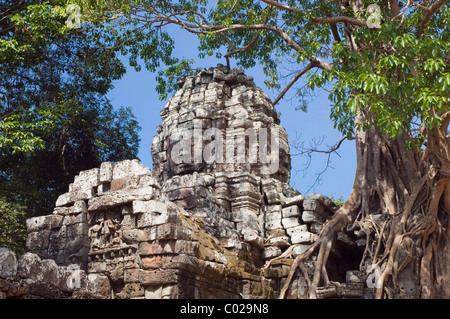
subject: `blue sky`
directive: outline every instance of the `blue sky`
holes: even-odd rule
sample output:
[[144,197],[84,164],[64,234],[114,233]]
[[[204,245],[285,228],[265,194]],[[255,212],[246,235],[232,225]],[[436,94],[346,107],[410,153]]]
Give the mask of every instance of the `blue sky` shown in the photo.
[[[316,179],[316,174],[324,169],[327,164],[327,155],[317,153],[312,155],[310,166],[305,170],[308,160],[308,156],[295,156],[296,150],[291,146],[292,159],[291,164],[292,168],[290,185],[306,196],[309,192],[315,192],[330,196],[348,198],[353,184],[356,165],[355,145],[354,141],[344,141],[339,150],[339,155],[332,154],[330,166],[321,177],[321,182],[312,187]],[[126,75],[114,84],[115,88],[107,95],[114,107],[125,106],[131,106],[142,129],[140,133],[141,140],[139,156],[142,163],[151,168],[152,162],[150,148],[157,126],[161,124],[160,112],[168,101],[160,101],[156,90],[155,74],[148,71],[143,67],[141,72],[135,72],[132,68],[128,68]],[[329,118],[329,102],[327,98],[328,93],[323,91],[318,93],[310,102],[307,113],[295,110],[295,100],[283,100],[276,106],[277,112],[281,112],[281,124],[287,131],[291,144],[296,140],[308,147],[313,140],[324,140],[319,148],[324,149],[337,143],[341,138],[341,134],[333,128],[333,124]],[[175,34],[175,56],[195,59],[198,67],[207,68],[225,62],[211,57],[201,60],[197,56],[197,39],[186,32],[180,31]],[[250,70],[246,70],[246,74],[254,77],[255,83],[265,91],[273,101],[278,96],[277,92],[268,90],[264,85],[264,76],[262,72],[262,68],[258,66]],[[231,60],[231,66],[235,67],[234,61]]]

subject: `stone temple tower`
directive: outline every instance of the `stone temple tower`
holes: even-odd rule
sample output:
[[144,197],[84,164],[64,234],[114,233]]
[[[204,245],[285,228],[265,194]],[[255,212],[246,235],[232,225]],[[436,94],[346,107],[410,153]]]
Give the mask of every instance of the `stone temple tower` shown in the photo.
[[188,77],[178,83],[180,87],[161,112],[162,124],[158,129],[152,145],[153,167],[154,176],[160,180],[163,191],[171,201],[202,219],[213,234],[224,241],[225,247],[230,247],[239,243],[235,236],[241,235],[260,248],[263,248],[264,228],[264,214],[265,204],[278,200],[280,194],[290,196],[299,194],[288,186],[290,170],[290,158],[288,138],[284,128],[280,126],[277,114],[267,95],[255,85],[252,78],[245,75],[241,69],[229,70],[221,65],[217,67],[205,69],[195,76]]
[[[2,287],[27,286],[19,293],[26,297],[72,298],[276,298],[289,273],[289,260],[278,260],[263,268],[269,262],[290,248],[295,257],[314,243],[324,223],[337,210],[331,200],[319,194],[310,194],[308,199],[289,185],[290,161],[288,137],[268,96],[240,69],[228,69],[220,65],[202,71],[179,82],[179,89],[161,112],[162,125],[158,127],[152,144],[153,172],[135,159],[102,163],[100,167],[80,172],[66,193],[59,195],[53,214],[27,219],[27,247],[29,252],[17,259],[18,266],[8,265],[8,285],[0,285],[0,296],[17,296],[18,292]],[[286,294],[291,298],[304,298],[307,293],[306,279],[297,271]],[[334,272],[333,281],[345,281],[345,271],[355,265],[345,265],[342,257]],[[351,296],[362,296],[363,285],[359,281],[349,288]],[[332,253],[339,258],[338,250]]]

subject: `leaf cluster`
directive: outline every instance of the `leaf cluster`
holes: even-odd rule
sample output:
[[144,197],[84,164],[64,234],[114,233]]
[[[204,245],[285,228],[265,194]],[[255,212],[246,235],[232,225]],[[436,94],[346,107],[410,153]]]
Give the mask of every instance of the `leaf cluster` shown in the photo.
[[96,167],[103,161],[116,161],[131,158],[137,158],[140,127],[129,107],[114,108],[106,97],[107,92],[113,87],[113,82],[121,78],[125,72],[125,67],[119,58],[117,48],[105,47],[105,41],[89,28],[70,29],[66,25],[66,1],[29,1],[23,6],[13,8],[8,16],[8,24],[1,30],[0,57],[0,175],[0,196],[7,198],[9,203],[23,203],[26,207],[28,216],[50,214],[58,195],[67,191],[68,185],[79,171]]
[[9,203],[5,198],[0,198],[0,247],[4,247],[12,249],[16,254],[18,256],[19,256],[26,251],[26,226],[25,228],[26,211],[23,206],[18,205]]

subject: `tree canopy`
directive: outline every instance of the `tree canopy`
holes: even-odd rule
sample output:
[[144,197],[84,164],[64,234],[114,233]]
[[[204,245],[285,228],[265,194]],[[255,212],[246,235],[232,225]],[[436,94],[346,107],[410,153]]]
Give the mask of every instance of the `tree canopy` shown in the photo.
[[[102,30],[110,35],[109,39],[131,56],[131,64],[136,65],[138,58],[142,58],[148,70],[155,71],[161,62],[165,67],[165,77],[160,77],[161,84],[158,88],[163,98],[173,89],[177,78],[190,70],[190,61],[171,57],[173,41],[166,26],[174,25],[197,35],[200,41],[199,56],[213,55],[228,62],[235,58],[236,64],[244,68],[254,67],[259,62],[267,76],[266,86],[280,89],[280,94],[275,103],[304,75],[308,78],[308,89],[324,88],[328,90],[331,103],[331,118],[344,136],[352,137],[359,128],[376,127],[393,138],[404,132],[413,132],[416,146],[422,145],[426,138],[423,127],[431,128],[441,125],[443,113],[448,110],[450,87],[449,50],[450,24],[449,4],[444,0],[431,2],[397,1],[288,1],[280,2],[268,0],[257,1],[239,0],[217,1],[194,0],[190,1],[78,1],[84,21],[102,21],[107,23]],[[292,61],[292,79],[283,87],[279,67],[280,61]],[[355,116],[362,109],[366,114],[355,124]],[[303,107],[304,89],[297,92],[300,98],[299,106]]]
[[126,71],[114,48],[108,48],[87,30],[66,25],[69,13],[65,1],[19,1],[1,1],[0,29],[0,169],[1,195],[11,202],[26,204],[29,216],[51,213],[56,197],[67,190],[68,185],[80,170],[96,167],[103,161],[114,161],[137,157],[139,142],[138,132],[140,128],[129,107],[114,108],[106,97],[107,92],[113,87],[113,82],[121,78]]

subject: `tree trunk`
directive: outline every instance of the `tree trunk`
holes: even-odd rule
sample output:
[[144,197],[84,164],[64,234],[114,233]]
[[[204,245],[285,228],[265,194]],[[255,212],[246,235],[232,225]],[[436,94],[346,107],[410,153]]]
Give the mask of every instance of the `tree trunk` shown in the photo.
[[[369,275],[369,270],[378,269],[373,294],[376,298],[450,298],[450,138],[446,136],[450,113],[449,111],[441,128],[428,133],[427,146],[422,154],[413,150],[406,150],[405,143],[410,137],[406,133],[393,140],[388,138],[375,129],[357,133],[357,167],[354,185],[350,197],[343,206],[324,227],[316,242],[294,260],[290,276],[282,290],[280,297],[284,297],[297,266],[301,269],[309,285],[309,298],[316,298],[316,287],[331,285],[326,269],[328,257],[338,232],[346,228],[356,229],[366,234],[366,246],[360,264],[360,270]],[[308,277],[302,262],[312,258],[314,252],[318,252],[312,281]]]

